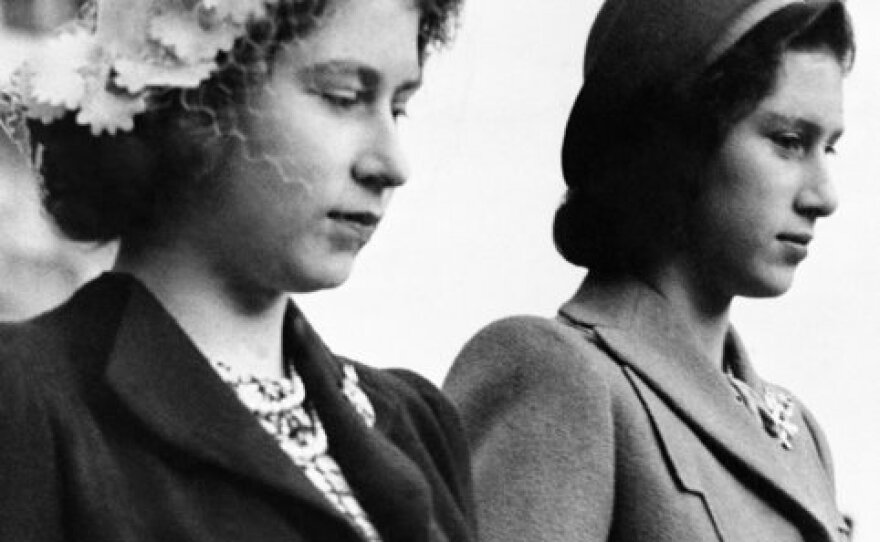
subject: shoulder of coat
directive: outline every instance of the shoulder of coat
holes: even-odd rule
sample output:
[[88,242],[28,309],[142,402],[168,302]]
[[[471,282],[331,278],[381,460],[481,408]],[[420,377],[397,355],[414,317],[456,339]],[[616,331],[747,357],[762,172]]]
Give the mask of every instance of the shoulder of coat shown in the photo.
[[494,374],[499,377],[512,377],[529,379],[562,381],[567,380],[597,384],[611,378],[612,373],[620,374],[620,366],[592,341],[589,333],[552,318],[524,315],[518,315],[505,318],[491,323],[478,332],[464,347],[453,365],[452,374],[471,375],[482,378]]

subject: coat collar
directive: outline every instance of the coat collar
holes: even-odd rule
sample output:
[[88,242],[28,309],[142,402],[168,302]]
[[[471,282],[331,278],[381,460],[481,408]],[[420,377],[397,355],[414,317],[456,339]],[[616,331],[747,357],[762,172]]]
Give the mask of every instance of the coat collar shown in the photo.
[[[808,429],[799,415],[800,434],[795,438],[794,450],[785,450],[769,437],[750,412],[735,400],[735,395],[726,377],[699,353],[691,330],[663,296],[644,283],[632,278],[610,279],[589,277],[571,300],[562,306],[559,314],[576,325],[593,329],[601,346],[607,349],[618,362],[632,369],[695,431],[719,454],[730,458],[752,473],[761,486],[768,487],[800,514],[831,533],[837,524],[837,513],[833,506],[833,491],[829,484],[810,484],[799,470],[809,464],[811,472],[820,467]],[[726,361],[732,364],[735,374],[761,393],[765,385],[755,373],[735,332],[730,328],[725,349]]]
[[374,394],[370,398],[377,415],[377,428],[368,428],[360,416],[339,391],[342,375],[340,363],[335,359],[299,311],[289,310],[287,314],[285,348],[292,354],[296,368],[327,430],[331,453],[345,473],[346,478],[357,493],[359,501],[370,517],[385,542],[427,540],[431,516],[430,488],[415,463],[389,440],[377,436],[381,433],[393,434],[395,430],[394,424],[399,418],[398,405],[385,396]]
[[[344,523],[352,540],[359,539],[356,532],[285,454],[240,402],[172,317],[143,285],[131,277],[113,274],[105,276],[95,282],[115,283],[108,294],[127,297],[106,365],[106,381],[120,399],[155,435],[181,452],[218,466],[288,497],[333,521]],[[339,390],[342,374],[340,362],[329,352],[291,301],[285,317],[284,342],[295,358],[295,365],[328,433],[331,453],[340,465],[362,504],[373,519],[385,540],[419,540],[425,537],[417,533],[427,530],[429,505],[424,481],[414,464],[377,432],[367,427]],[[380,401],[375,407],[387,418],[393,406]]]

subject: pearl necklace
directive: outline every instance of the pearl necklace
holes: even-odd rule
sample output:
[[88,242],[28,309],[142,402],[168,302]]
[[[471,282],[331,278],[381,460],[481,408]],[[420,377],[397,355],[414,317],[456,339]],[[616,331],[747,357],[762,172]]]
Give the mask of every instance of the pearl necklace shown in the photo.
[[242,403],[257,419],[268,433],[272,435],[297,465],[301,466],[328,452],[328,443],[325,430],[314,409],[307,405],[304,385],[298,374],[294,373],[288,378],[275,379],[261,378],[241,372],[220,361],[211,362],[224,381],[234,389]]

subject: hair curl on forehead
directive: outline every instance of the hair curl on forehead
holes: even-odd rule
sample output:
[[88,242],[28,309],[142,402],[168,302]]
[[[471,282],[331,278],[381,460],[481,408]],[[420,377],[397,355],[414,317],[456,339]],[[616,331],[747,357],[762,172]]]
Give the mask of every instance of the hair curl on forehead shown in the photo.
[[[298,40],[306,38],[334,15],[334,10],[342,8],[345,3],[371,0],[280,0],[267,7],[266,16],[249,22],[245,35],[238,39],[231,51],[218,55],[219,70],[194,90],[172,89],[153,98],[152,109],[160,109],[170,105],[170,112],[185,117],[194,113],[201,117],[203,126],[207,120],[212,132],[218,135],[228,135],[232,132],[242,135],[242,116],[259,115],[258,107],[249,107],[256,96],[261,93],[273,71],[275,60],[280,51]],[[403,4],[408,4],[419,12],[419,31],[416,45],[420,61],[424,61],[431,49],[441,47],[450,41],[456,27],[463,0],[398,0]]]
[[433,46],[445,45],[452,37],[460,12],[462,0],[416,0],[416,6],[421,14],[421,19],[419,35],[419,45],[420,51],[424,51]]
[[[268,16],[252,24],[245,39],[275,47],[279,46],[306,35],[315,28],[340,5],[345,2],[366,0],[281,0],[277,5],[270,7]],[[425,55],[430,48],[445,45],[451,38],[456,27],[463,0],[399,0],[411,4],[419,13],[419,31],[417,47],[421,56]]]

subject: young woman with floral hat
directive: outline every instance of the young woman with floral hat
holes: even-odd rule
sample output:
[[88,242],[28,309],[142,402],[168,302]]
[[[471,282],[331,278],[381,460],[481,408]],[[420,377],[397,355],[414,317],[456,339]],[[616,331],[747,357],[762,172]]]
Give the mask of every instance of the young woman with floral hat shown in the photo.
[[97,0],[21,68],[4,92],[3,125],[31,155],[41,178],[45,208],[68,237],[97,243],[119,238],[119,254],[112,271],[85,285],[60,307],[30,320],[0,327],[0,540],[176,541],[467,541],[474,536],[467,452],[456,413],[433,386],[411,372],[377,370],[331,354],[286,294],[335,287],[346,280],[356,257],[381,221],[394,190],[405,182],[408,172],[398,144],[397,121],[420,84],[427,51],[445,40],[460,4],[457,0]]
[[729,321],[730,304],[736,296],[775,297],[787,291],[799,264],[806,258],[818,223],[838,205],[828,167],[843,126],[841,81],[852,64],[854,47],[846,9],[837,1],[753,0],[605,0],[588,39],[583,86],[569,118],[563,150],[563,167],[568,193],[555,218],[554,235],[559,252],[570,262],[589,269],[585,282],[554,319],[514,317],[490,325],[469,342],[456,361],[444,386],[461,410],[473,446],[479,522],[485,541],[755,542],[838,541],[848,538],[849,526],[836,506],[830,455],[817,421],[791,393],[758,377]]

